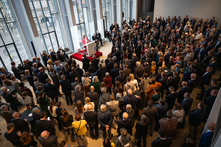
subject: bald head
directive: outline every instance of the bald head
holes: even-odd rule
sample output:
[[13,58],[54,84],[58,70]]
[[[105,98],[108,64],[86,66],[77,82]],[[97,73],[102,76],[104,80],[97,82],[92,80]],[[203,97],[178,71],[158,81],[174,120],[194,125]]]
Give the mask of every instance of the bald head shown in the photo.
[[123,114],[123,119],[128,119],[128,114],[129,113],[125,112]]
[[132,95],[132,90],[130,88],[128,91],[128,95]]
[[41,133],[41,137],[45,139],[50,135],[50,132],[46,131],[44,131]]
[[21,115],[17,112],[16,112],[15,113],[14,112],[12,116],[15,120],[16,119]]
[[216,126],[216,124],[212,122],[210,122],[207,124],[207,128],[212,131],[214,131]]
[[90,89],[92,91],[96,90],[95,89],[94,86],[91,86]]

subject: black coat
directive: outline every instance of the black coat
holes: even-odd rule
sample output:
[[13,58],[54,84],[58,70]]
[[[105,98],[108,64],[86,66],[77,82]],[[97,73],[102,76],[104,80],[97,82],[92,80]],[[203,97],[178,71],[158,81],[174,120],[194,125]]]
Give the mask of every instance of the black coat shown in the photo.
[[90,60],[88,58],[84,58],[83,60],[82,58],[83,68],[86,72],[87,71],[89,67]]
[[46,130],[51,133],[49,134],[51,135],[55,135],[55,130],[56,132],[54,124],[53,125],[52,121],[42,120],[37,120],[35,123],[35,125],[38,130],[38,132],[39,134],[45,130]]
[[162,85],[160,88],[161,91],[166,90],[168,88],[167,83],[167,77],[162,77],[159,81]]
[[59,143],[58,145],[57,139],[57,136],[55,135],[51,135],[50,133],[50,136],[46,139],[41,138],[43,137],[39,137],[38,140],[43,147],[58,147]]
[[19,119],[12,119],[11,118],[10,123],[14,123],[16,132],[18,131],[25,132],[23,131],[29,132],[29,123],[23,120]]
[[118,121],[117,120],[118,127],[117,131],[119,135],[120,134],[120,130],[121,128],[125,128],[130,135],[132,135],[132,131],[133,121],[130,119],[128,119],[124,120],[122,119]]
[[105,77],[106,69],[107,68],[100,68],[96,71],[96,75],[97,75],[100,82],[102,82],[103,78]]
[[62,80],[58,83],[60,84],[62,88],[62,92],[66,94],[72,93],[71,92],[71,83],[67,78],[66,80]]
[[130,65],[130,69],[133,71],[136,67],[136,62],[140,60],[136,57],[132,59],[131,60]]
[[51,96],[56,96],[57,94],[57,90],[56,86],[49,83],[46,83],[45,86],[46,90],[50,97]]
[[144,68],[141,64],[140,66],[135,68],[134,71],[135,78],[138,80],[143,77],[143,75],[145,71],[144,72]]
[[39,82],[40,82],[44,84],[46,84],[46,80],[48,77],[48,75],[46,73],[42,72],[38,72],[37,75],[38,79],[39,77]]
[[197,81],[195,80],[189,80],[188,82],[188,86],[190,89],[190,93],[192,93],[193,89],[196,88],[197,84]]
[[96,106],[98,104],[98,100],[99,94],[97,92],[88,92],[87,95],[90,99],[92,103],[93,101]]
[[88,111],[84,113],[85,120],[86,120],[90,127],[97,127],[98,125],[98,120],[97,116],[98,118],[98,113],[95,111]]
[[178,85],[180,81],[180,77],[178,75],[177,77],[173,77],[173,78],[168,80],[168,87],[173,86],[175,91],[178,90],[179,86]]
[[193,99],[191,98],[187,98],[189,99],[184,99],[181,104],[182,105],[184,110],[185,110],[185,115],[188,115],[188,113],[190,110],[191,106],[193,102]]
[[166,137],[165,141],[164,139],[163,141],[162,139],[158,137],[159,138],[157,138],[151,143],[152,147],[170,147],[170,146],[172,143],[172,139],[170,137]]
[[98,69],[99,59],[94,59],[90,62],[93,63],[94,67],[97,69]]
[[173,107],[175,103],[175,101],[178,96],[177,92],[173,92],[175,93],[172,93],[166,96],[165,98],[168,105],[168,109],[171,109],[169,110],[173,109]]
[[114,83],[115,79],[119,74],[119,72],[120,68],[115,68],[111,70],[110,75],[112,78],[112,83]]
[[177,102],[180,103],[182,102],[184,98],[184,94],[187,92],[191,93],[190,92],[190,88],[187,86],[188,87],[184,87],[179,90]]
[[191,125],[195,127],[199,126],[200,125],[202,120],[203,120],[205,113],[205,111],[203,110],[197,109],[195,110],[189,111],[188,115],[189,113],[189,125]]
[[126,78],[124,74],[122,75],[120,75],[116,77],[116,81],[119,81],[123,86],[126,82]]
[[52,80],[54,85],[57,87],[59,86],[59,79],[56,73],[54,73],[50,72],[49,74]]
[[81,77],[81,76],[78,71],[71,71],[69,74],[69,76],[71,83],[75,82],[75,78],[78,77],[80,81]]
[[12,66],[11,69],[13,72],[16,78],[21,80],[21,73],[19,69],[14,66]]
[[211,77],[212,77],[212,72],[207,72],[209,73],[204,74],[201,79],[201,84],[208,85],[209,85]]
[[109,62],[106,66],[107,73],[108,72],[109,72],[113,69],[114,63],[114,61]]

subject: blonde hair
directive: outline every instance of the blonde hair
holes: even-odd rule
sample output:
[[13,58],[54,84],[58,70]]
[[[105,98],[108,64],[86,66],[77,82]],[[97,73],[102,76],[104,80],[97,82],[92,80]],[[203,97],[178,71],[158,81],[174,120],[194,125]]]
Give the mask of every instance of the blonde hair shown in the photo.
[[151,63],[152,66],[156,65],[156,63],[157,62],[153,61]]
[[97,76],[94,76],[92,80],[93,83],[95,83],[99,81]]
[[134,74],[130,73],[129,75],[131,79],[131,81],[134,81]]

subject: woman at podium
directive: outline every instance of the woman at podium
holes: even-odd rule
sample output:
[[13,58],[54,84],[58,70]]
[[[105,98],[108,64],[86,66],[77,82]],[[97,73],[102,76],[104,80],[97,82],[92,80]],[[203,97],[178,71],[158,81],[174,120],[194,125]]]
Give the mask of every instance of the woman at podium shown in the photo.
[[90,42],[87,38],[86,35],[83,35],[83,37],[82,41],[83,45],[84,45]]

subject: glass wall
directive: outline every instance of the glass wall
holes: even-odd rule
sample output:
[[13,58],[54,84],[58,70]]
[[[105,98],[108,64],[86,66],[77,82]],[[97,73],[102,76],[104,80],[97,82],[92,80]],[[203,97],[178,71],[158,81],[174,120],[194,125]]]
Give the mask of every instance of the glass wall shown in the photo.
[[117,22],[117,9],[116,0],[113,0],[113,9],[114,13],[113,11],[114,17],[114,23]]
[[125,21],[123,20],[128,20],[128,16],[129,18],[128,13],[128,0],[122,0],[122,9],[124,16],[122,16],[122,20]]
[[57,51],[59,47],[64,47],[63,36],[61,31],[60,16],[59,12],[58,11],[56,0],[29,0],[29,4],[31,9],[34,20],[38,30],[38,32],[40,36],[43,49],[47,51],[47,52],[51,49],[53,49],[55,51]]
[[102,9],[103,13],[104,23],[105,29],[107,29],[109,31],[111,23],[111,5],[110,0],[102,0]]
[[23,64],[21,60],[28,59],[28,56],[25,47],[25,43],[23,40],[23,36],[21,35],[21,31],[16,18],[11,4],[9,0],[3,0],[5,1],[0,1],[0,57],[1,55],[0,62],[0,67],[3,67],[7,70],[11,72],[11,61],[17,62],[15,63],[18,64]]
[[88,18],[89,14],[88,15],[89,8],[89,4],[88,0],[72,0],[76,23],[78,31],[79,40],[80,45],[82,45],[83,34],[84,35],[86,35],[88,39],[91,39],[89,23],[89,16]]

